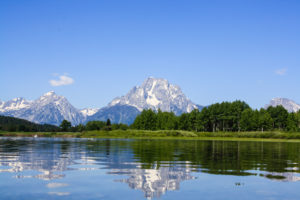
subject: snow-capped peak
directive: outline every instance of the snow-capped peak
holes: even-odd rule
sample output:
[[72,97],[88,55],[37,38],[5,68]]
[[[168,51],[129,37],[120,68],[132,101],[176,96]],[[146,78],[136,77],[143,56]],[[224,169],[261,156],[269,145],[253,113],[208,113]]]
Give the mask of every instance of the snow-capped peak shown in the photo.
[[0,111],[2,114],[16,117],[26,119],[33,122],[40,123],[47,123],[51,124],[58,125],[65,119],[69,121],[74,125],[78,124],[83,122],[84,118],[80,111],[72,106],[66,98],[62,96],[57,95],[54,91],[51,91],[46,93],[34,101],[28,101],[22,98],[16,98],[5,103],[0,106]]
[[60,97],[53,91],[49,91],[51,92],[48,92],[42,95],[40,98],[55,98]]
[[97,108],[83,108],[85,109],[81,109],[80,111],[83,115],[83,116],[87,117],[88,116],[92,116],[93,115],[101,109]]
[[58,102],[67,101],[65,97],[64,96],[60,96],[55,93],[54,91],[49,91],[51,92],[48,92],[43,95],[38,99],[37,98],[36,103],[41,104],[39,105],[44,105],[50,103],[50,102],[58,104],[60,103]]
[[19,102],[25,99],[21,97],[16,98],[12,99],[12,101],[17,102]]
[[56,95],[54,91],[50,91],[46,93],[42,96],[51,96]]
[[114,99],[108,106],[113,106],[117,104],[133,106],[140,110],[147,109],[151,109],[156,110],[160,109],[163,111],[168,111],[168,112],[172,111],[176,113],[176,114],[180,114],[184,112],[190,112],[198,107],[193,103],[186,97],[178,86],[170,84],[166,79],[150,77],[144,81],[141,86],[137,86],[130,90],[128,94],[119,98]]
[[4,112],[14,110],[19,110],[21,109],[30,107],[30,106],[32,102],[25,99],[21,97],[17,98],[15,98],[9,101],[5,102],[0,102],[0,112]]
[[276,107],[277,106],[281,105],[287,110],[289,111],[287,112],[296,112],[300,110],[300,105],[296,103],[292,100],[285,98],[274,98],[270,101],[271,102],[264,107],[267,108],[270,106]]

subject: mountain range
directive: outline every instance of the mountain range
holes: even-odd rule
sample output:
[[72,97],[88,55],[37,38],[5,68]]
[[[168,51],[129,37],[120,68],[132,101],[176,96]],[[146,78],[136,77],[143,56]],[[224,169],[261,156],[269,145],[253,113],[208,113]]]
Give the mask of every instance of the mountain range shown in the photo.
[[[156,78],[150,77],[143,82],[140,86],[133,87],[128,93],[123,96],[114,98],[106,107],[100,109],[96,108],[91,108],[77,109],[64,97],[58,95],[53,91],[46,93],[34,101],[30,101],[23,98],[17,98],[4,102],[0,101],[0,115],[10,116],[28,120],[36,123],[58,125],[65,119],[76,125],[90,121],[96,120],[105,121],[109,118],[114,123],[118,123],[131,124],[139,113],[144,109],[160,110],[162,111],[173,112],[177,115],[190,112],[195,109],[201,110],[204,107],[194,103],[185,96],[180,87],[169,83],[167,80],[160,78]],[[281,105],[290,112],[296,112],[300,109],[300,105],[291,100],[284,98],[274,98],[265,107]]]
[[105,107],[100,109],[86,108],[81,110],[74,107],[65,97],[58,95],[53,91],[46,93],[36,100],[30,101],[23,98],[16,98],[6,102],[0,101],[0,114],[28,120],[37,123],[58,125],[65,119],[69,121],[74,125],[88,122],[86,121],[98,120],[105,121],[109,118],[114,123],[120,123],[131,124],[139,113],[144,109],[160,110],[164,111],[173,112],[177,115],[188,112],[190,112],[194,109],[202,109],[203,107],[194,103],[186,97],[178,86],[171,84],[165,79],[150,77],[143,82],[141,86],[137,86],[132,89],[125,95],[114,99]]
[[29,101],[22,98],[16,98],[12,100],[8,101],[4,103],[0,106],[0,114],[19,118],[28,120],[29,121],[42,124],[49,124],[58,125],[65,119],[71,122],[75,125],[83,122],[84,116],[79,110],[72,106],[68,100],[64,97],[56,94],[52,91],[51,91],[39,97],[36,101]]

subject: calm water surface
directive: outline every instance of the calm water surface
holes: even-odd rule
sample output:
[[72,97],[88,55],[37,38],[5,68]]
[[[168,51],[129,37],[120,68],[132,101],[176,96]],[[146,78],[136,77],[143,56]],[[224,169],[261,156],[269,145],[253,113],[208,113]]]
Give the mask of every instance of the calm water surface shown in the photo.
[[277,199],[300,200],[300,194],[300,143],[261,142],[212,141],[147,140],[105,139],[92,140],[88,139],[58,139],[36,138],[0,138],[0,199],[98,199],[173,199],[269,199]]

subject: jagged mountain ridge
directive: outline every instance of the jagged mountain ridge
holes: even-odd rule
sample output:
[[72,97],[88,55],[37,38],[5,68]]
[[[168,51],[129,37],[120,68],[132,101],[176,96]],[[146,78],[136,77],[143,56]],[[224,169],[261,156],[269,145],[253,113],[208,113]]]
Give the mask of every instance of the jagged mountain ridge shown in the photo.
[[29,101],[21,97],[19,98],[15,98],[6,102],[2,102],[0,99],[0,112],[4,112],[14,110],[18,110],[24,108],[29,108],[32,103],[32,101]]
[[141,86],[137,86],[132,89],[125,95],[121,97],[116,98],[107,105],[110,107],[116,105],[129,105],[135,107],[140,111],[144,109],[160,110],[170,112],[174,112],[177,116],[183,113],[190,112],[195,109],[198,109],[199,107],[191,101],[184,95],[179,86],[173,85],[169,83],[166,79],[150,77],[143,82]]
[[292,100],[285,98],[273,98],[270,102],[269,104],[265,105],[265,108],[269,108],[267,107],[271,106],[275,107],[281,105],[289,112],[298,112],[300,109],[300,105],[295,102]]
[[0,114],[16,117],[28,120],[32,122],[43,124],[49,124],[58,125],[65,119],[69,121],[74,125],[80,124],[84,120],[84,116],[80,112],[80,111],[73,107],[65,97],[56,95],[54,91],[50,91],[34,101],[28,101],[23,98],[17,98],[13,100],[4,103],[1,107]]
[[139,113],[144,109],[162,110],[163,111],[173,112],[177,115],[183,113],[190,112],[194,109],[202,109],[203,107],[195,104],[186,97],[178,86],[170,84],[167,80],[159,78],[158,79],[151,77],[146,79],[141,86],[135,87],[127,94],[125,96],[116,98],[105,107],[100,109],[85,108],[80,110],[73,107],[65,97],[57,95],[52,91],[45,94],[36,100],[34,101],[29,101],[23,98],[18,98],[5,102],[0,101],[0,114],[28,120],[36,123],[58,125],[65,119],[69,121],[74,125],[87,122],[93,120],[100,120],[105,121],[109,118],[114,123],[120,123],[131,124]]
[[[100,109],[94,108],[77,109],[70,104],[70,103],[65,97],[57,95],[52,91],[43,95],[35,101],[29,101],[23,98],[17,98],[4,102],[0,100],[0,115],[3,115],[15,117],[23,119],[36,123],[58,125],[65,119],[69,121],[74,125],[94,120],[100,120],[105,121],[109,118],[114,123],[120,123],[131,124],[137,115],[144,109],[149,109],[166,111],[170,112],[171,111],[178,115],[184,112],[189,112],[196,108],[200,110],[204,107],[195,104],[188,99],[186,97],[178,86],[174,86],[164,79],[147,78],[141,86],[134,87],[129,93],[124,96],[116,98],[105,107]],[[300,110],[300,105],[289,99],[285,98],[274,98],[265,107],[281,105],[290,112],[296,112]]]
[[174,112],[177,116],[183,113],[190,112],[195,109],[202,109],[203,107],[195,104],[186,97],[178,86],[170,84],[166,79],[150,77],[143,82],[141,86],[137,86],[132,89],[125,95],[121,97],[117,97],[109,103],[107,107],[101,109],[93,115],[87,118],[87,121],[96,120],[105,120],[109,118],[111,119],[113,123],[120,123],[131,124],[139,113],[144,109],[160,110],[170,112]]

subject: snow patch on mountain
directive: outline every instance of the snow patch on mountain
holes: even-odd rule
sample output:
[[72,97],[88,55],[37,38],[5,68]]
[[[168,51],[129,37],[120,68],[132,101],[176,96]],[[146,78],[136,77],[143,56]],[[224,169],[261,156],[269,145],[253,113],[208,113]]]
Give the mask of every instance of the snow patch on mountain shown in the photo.
[[81,109],[80,112],[81,112],[83,116],[87,117],[88,116],[92,116],[93,115],[101,109],[97,108],[83,108],[85,109]]
[[0,113],[4,115],[16,117],[28,120],[37,123],[45,124],[43,123],[58,125],[65,119],[69,121],[74,125],[80,124],[84,120],[84,116],[82,115],[80,111],[73,107],[65,97],[56,95],[54,91],[49,91],[51,92],[46,93],[36,100],[34,101],[28,101],[23,98],[16,98],[12,100],[5,102],[2,105],[0,109]]
[[289,111],[287,112],[298,112],[300,109],[300,105],[295,102],[292,100],[285,98],[274,98],[270,101],[271,102],[264,107],[267,108],[271,106],[275,107],[281,105],[287,110]]
[[163,111],[171,112],[172,111],[176,114],[182,114],[180,113],[190,112],[193,110],[198,108],[197,105],[192,102],[186,97],[178,86],[170,84],[166,79],[149,77],[151,78],[146,79],[141,86],[137,86],[132,89],[124,96],[116,98],[110,102],[108,106],[113,106],[118,104],[123,105],[128,105],[136,107],[140,112],[144,109],[151,109],[156,110],[160,109]]
[[15,98],[11,100],[6,102],[1,102],[0,100],[0,112],[5,112],[15,110],[19,110],[25,108],[29,108],[31,106],[32,102],[20,97],[21,98]]

